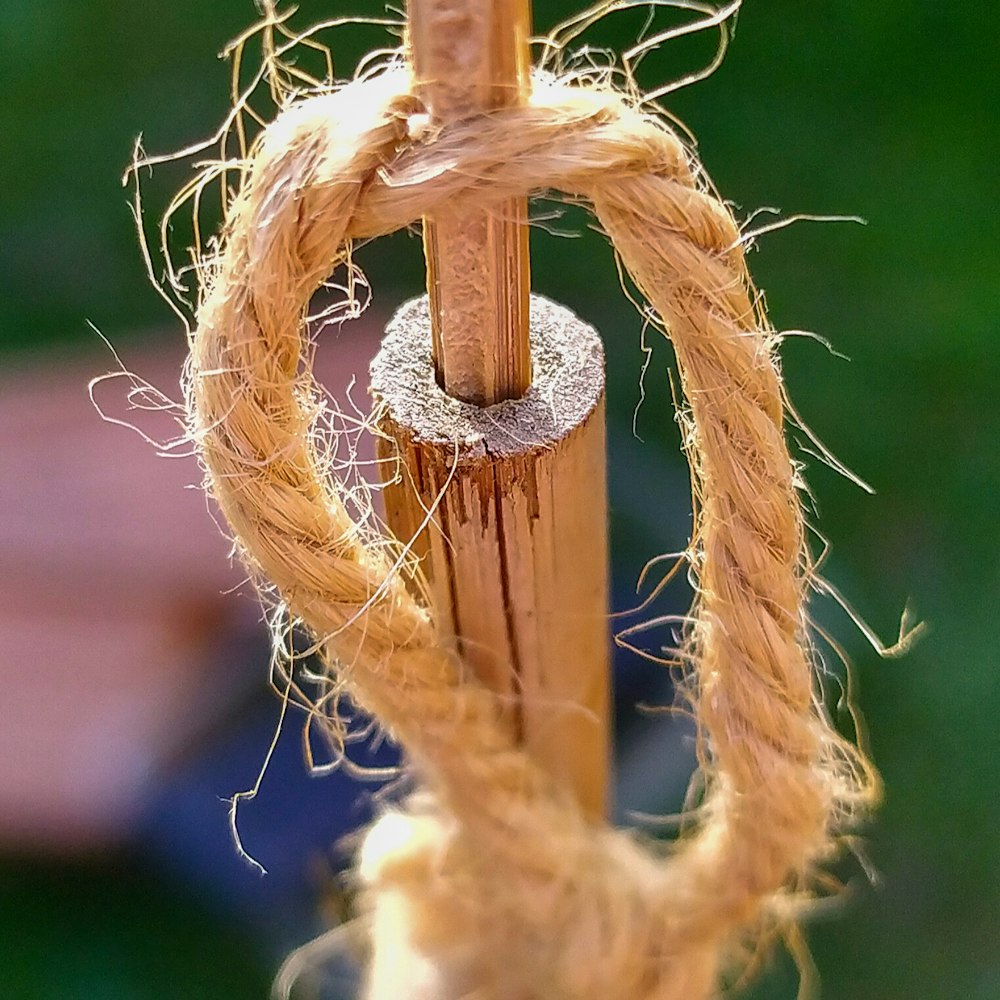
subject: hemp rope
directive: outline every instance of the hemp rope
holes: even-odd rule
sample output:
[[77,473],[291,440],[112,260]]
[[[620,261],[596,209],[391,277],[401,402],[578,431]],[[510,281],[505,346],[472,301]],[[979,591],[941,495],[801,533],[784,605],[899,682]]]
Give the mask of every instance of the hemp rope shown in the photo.
[[[615,93],[536,78],[530,103],[432,130],[402,68],[291,105],[264,131],[228,217],[221,251],[207,263],[187,387],[191,426],[217,499],[248,562],[320,641],[337,682],[402,745],[426,787],[376,822],[362,847],[359,867],[370,909],[374,954],[367,991],[374,998],[606,998],[700,1000],[714,995],[736,949],[750,932],[791,921],[839,833],[871,798],[875,775],[862,754],[832,729],[814,683],[804,606],[811,575],[795,469],[783,436],[783,396],[773,333],[747,272],[738,227],[675,134]],[[304,350],[304,319],[311,295],[348,253],[350,241],[388,233],[440,210],[553,188],[589,201],[630,275],[670,333],[690,414],[684,422],[696,497],[696,525],[690,555],[699,590],[689,642],[696,714],[709,788],[695,829],[659,856],[632,833],[588,824],[505,730],[495,700],[439,638],[432,611],[397,570],[384,542],[368,539],[335,490],[311,426],[320,406]]]

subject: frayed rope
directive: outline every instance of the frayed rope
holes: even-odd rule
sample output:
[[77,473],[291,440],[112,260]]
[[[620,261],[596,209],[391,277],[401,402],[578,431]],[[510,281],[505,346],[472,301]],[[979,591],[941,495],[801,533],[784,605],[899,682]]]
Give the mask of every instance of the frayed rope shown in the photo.
[[[865,756],[830,726],[814,679],[804,603],[812,578],[795,468],[786,446],[776,340],[746,269],[739,228],[676,135],[612,91],[536,78],[530,103],[433,130],[401,67],[289,106],[257,142],[215,258],[200,263],[203,288],[187,386],[190,428],[207,468],[209,483],[250,564],[322,643],[332,679],[402,744],[425,788],[373,824],[359,859],[374,952],[367,990],[375,1000],[460,997],[697,1000],[713,996],[736,949],[755,933],[795,923],[841,833],[877,798],[878,781]],[[586,823],[566,793],[554,787],[505,728],[495,700],[439,638],[431,608],[399,572],[385,544],[353,519],[325,473],[325,458],[310,429],[321,404],[309,370],[303,325],[311,295],[349,253],[350,241],[390,233],[436,211],[490,203],[551,188],[587,200],[674,345],[687,405],[684,422],[697,504],[690,556],[699,589],[688,642],[694,669],[691,685],[708,788],[695,825],[667,854],[632,834]]]

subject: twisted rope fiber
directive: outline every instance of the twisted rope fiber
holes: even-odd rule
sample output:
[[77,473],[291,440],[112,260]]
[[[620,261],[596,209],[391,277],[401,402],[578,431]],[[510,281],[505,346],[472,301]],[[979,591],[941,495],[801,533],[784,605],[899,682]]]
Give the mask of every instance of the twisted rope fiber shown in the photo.
[[[523,997],[694,1000],[714,996],[728,960],[748,930],[788,919],[791,906],[852,816],[871,798],[874,778],[867,760],[830,727],[814,687],[803,607],[810,573],[795,471],[784,440],[782,387],[770,331],[746,270],[738,228],[727,208],[708,191],[690,155],[671,132],[614,93],[537,79],[531,103],[432,131],[405,69],[396,69],[290,106],[265,131],[230,213],[219,257],[207,263],[188,386],[191,425],[208,471],[209,484],[255,573],[267,580],[322,643],[339,683],[401,743],[427,788],[375,823],[361,851],[360,872],[369,900],[375,950],[368,994],[377,998]],[[589,201],[630,275],[658,313],[673,342],[690,415],[684,420],[698,508],[692,558],[700,589],[688,648],[696,668],[691,692],[710,781],[697,828],[665,856],[627,832],[588,824],[505,730],[494,696],[474,679],[436,631],[433,613],[394,568],[385,545],[367,540],[330,481],[311,427],[320,403],[304,354],[304,317],[311,296],[348,252],[350,241],[388,233],[434,212],[552,188]]]

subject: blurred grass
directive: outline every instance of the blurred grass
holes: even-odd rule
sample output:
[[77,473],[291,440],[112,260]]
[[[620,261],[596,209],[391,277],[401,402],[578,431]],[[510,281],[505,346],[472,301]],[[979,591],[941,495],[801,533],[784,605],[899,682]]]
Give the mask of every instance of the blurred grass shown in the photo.
[[[812,460],[809,467],[824,533],[835,542],[828,575],[890,640],[906,601],[932,626],[928,636],[901,662],[880,662],[841,615],[822,609],[855,661],[874,754],[886,781],[886,803],[868,836],[868,850],[882,877],[878,890],[865,886],[856,866],[844,869],[858,885],[844,913],[809,934],[828,1000],[1000,998],[1000,852],[1000,741],[994,721],[1000,708],[993,621],[1000,608],[996,499],[1000,481],[1000,350],[997,339],[998,246],[996,110],[1000,99],[994,40],[977,5],[904,0],[893,4],[748,0],[727,60],[713,78],[668,100],[700,137],[702,156],[720,189],[746,212],[766,204],[792,212],[860,214],[868,226],[801,224],[764,238],[752,265],[780,328],[815,330],[854,360],[846,365],[809,340],[789,340],[783,352],[789,389],[808,424],[879,493],[872,499]],[[0,106],[0,333],[5,351],[22,353],[87,337],[84,318],[92,319],[117,342],[171,319],[145,280],[119,178],[140,130],[152,151],[172,149],[208,134],[227,108],[227,70],[212,55],[254,15],[246,0],[173,0],[126,6],[109,0],[9,0],[0,9],[3,102]],[[611,255],[598,237],[586,233],[575,243],[535,236],[535,287],[565,301],[603,330],[609,343],[612,425],[626,428],[638,397],[639,325],[618,292]],[[651,398],[638,418],[647,460],[673,482],[680,468],[675,431],[661,429],[669,349],[657,345],[647,385]],[[420,287],[419,242],[401,235],[365,257],[379,301],[386,309]],[[687,71],[709,51],[709,40],[694,40],[648,59],[641,78],[648,86]],[[790,963],[779,959],[777,972],[750,992],[754,998],[793,996]],[[643,19],[621,16],[602,29],[596,42],[619,45],[633,38]],[[93,909],[110,930],[136,919],[127,885],[118,904]],[[153,215],[184,174],[164,168],[149,185]],[[27,873],[54,907],[73,889],[43,873]],[[570,9],[558,0],[536,0],[535,22],[542,29]],[[345,10],[345,4],[302,2],[304,18],[315,19]],[[616,530],[621,551],[642,552],[643,540]],[[376,44],[376,35],[337,35],[341,46]],[[573,211],[561,224],[585,225]]]
[[8,861],[0,865],[0,912],[4,943],[0,982],[5,997],[21,1000],[215,1000],[222,997],[267,997],[271,971],[265,968],[248,937],[219,924],[196,897],[168,885],[138,859],[122,854],[85,864],[15,864]]

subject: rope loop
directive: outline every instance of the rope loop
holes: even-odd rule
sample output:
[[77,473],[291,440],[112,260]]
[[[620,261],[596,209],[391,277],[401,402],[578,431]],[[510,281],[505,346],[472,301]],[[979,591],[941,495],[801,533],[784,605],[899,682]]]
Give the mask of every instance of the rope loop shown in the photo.
[[[739,228],[677,136],[615,93],[537,78],[530,103],[432,130],[401,68],[289,106],[265,131],[226,223],[224,243],[205,280],[187,391],[191,424],[211,485],[253,571],[269,582],[320,641],[339,683],[402,744],[426,788],[374,824],[361,851],[359,873],[370,897],[375,949],[371,997],[520,997],[697,1000],[711,996],[735,945],[749,928],[788,917],[790,901],[807,890],[838,833],[870,799],[875,775],[862,754],[837,734],[826,717],[813,676],[804,606],[811,572],[796,472],[785,442],[777,342],[746,269]],[[683,421],[697,507],[691,557],[699,584],[690,645],[696,713],[709,785],[696,826],[665,856],[627,832],[588,825],[505,730],[493,699],[439,639],[432,612],[396,571],[384,545],[372,544],[338,497],[311,432],[317,396],[304,349],[304,319],[311,295],[348,253],[351,241],[391,233],[446,205],[484,204],[552,188],[589,202],[625,267],[673,342],[687,408]]]

